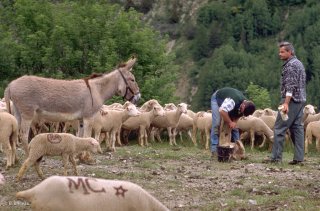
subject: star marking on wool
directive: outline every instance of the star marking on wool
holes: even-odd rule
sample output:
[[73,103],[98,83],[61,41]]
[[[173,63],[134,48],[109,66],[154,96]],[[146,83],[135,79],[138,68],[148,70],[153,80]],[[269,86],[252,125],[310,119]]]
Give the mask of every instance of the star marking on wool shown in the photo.
[[114,188],[116,191],[115,195],[117,196],[122,195],[120,196],[125,197],[125,192],[129,191],[128,190],[123,188],[121,184],[119,187],[114,187]]

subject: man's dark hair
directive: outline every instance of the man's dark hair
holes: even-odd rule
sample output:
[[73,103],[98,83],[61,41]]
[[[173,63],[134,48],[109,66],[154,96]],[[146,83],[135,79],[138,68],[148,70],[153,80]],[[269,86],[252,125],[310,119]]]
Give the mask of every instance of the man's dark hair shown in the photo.
[[243,111],[244,116],[248,116],[253,114],[256,109],[254,103],[251,101],[245,101],[244,104],[245,104],[244,113]]

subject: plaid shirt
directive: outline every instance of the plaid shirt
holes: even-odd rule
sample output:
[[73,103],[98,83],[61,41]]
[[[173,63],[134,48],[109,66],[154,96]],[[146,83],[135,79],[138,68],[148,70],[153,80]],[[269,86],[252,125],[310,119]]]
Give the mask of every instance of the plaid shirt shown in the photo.
[[284,98],[287,96],[292,96],[293,101],[296,102],[306,102],[306,76],[305,69],[303,65],[296,57],[297,56],[292,56],[291,58],[286,61],[283,65],[283,67],[281,77],[281,97]]

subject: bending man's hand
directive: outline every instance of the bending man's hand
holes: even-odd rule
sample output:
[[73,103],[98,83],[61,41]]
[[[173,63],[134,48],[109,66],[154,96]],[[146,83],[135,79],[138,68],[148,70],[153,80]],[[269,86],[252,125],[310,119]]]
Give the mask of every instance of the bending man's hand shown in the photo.
[[229,127],[232,129],[236,128],[236,123],[232,121],[229,123]]

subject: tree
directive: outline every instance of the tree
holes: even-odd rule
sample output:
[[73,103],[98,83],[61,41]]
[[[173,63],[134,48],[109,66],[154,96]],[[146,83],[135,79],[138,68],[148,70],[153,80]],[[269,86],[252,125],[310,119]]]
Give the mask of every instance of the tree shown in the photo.
[[260,109],[269,108],[271,107],[271,103],[270,96],[267,90],[264,88],[254,84],[251,82],[248,86],[246,90],[247,97],[255,103],[256,109]]

